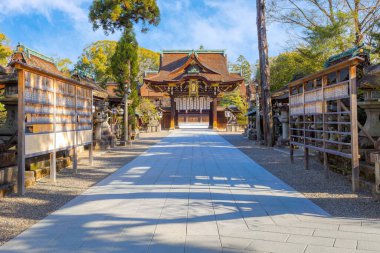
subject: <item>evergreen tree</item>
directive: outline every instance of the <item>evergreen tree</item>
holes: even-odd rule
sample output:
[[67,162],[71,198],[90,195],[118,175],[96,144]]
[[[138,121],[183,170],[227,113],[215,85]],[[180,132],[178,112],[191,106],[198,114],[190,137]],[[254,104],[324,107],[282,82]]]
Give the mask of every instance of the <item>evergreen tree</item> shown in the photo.
[[236,63],[231,64],[230,67],[231,70],[237,72],[241,72],[243,77],[244,77],[245,84],[248,84],[252,79],[253,69],[251,65],[246,58],[242,55],[240,55],[236,61]]
[[131,91],[128,98],[133,101],[128,108],[129,118],[129,124],[131,124],[133,129],[136,125],[135,114],[135,110],[139,102],[137,82],[136,78],[138,74],[138,44],[136,40],[135,35],[132,29],[126,29],[116,46],[115,52],[111,59],[111,68],[113,76],[118,85],[116,92],[117,96],[124,96],[127,91],[126,88],[127,83]]
[[132,28],[134,24],[141,22],[143,32],[147,31],[149,25],[158,25],[160,18],[160,12],[155,0],[94,0],[90,8],[89,18],[93,24],[93,29],[96,30],[102,28],[106,34],[113,33],[118,30],[121,31]]

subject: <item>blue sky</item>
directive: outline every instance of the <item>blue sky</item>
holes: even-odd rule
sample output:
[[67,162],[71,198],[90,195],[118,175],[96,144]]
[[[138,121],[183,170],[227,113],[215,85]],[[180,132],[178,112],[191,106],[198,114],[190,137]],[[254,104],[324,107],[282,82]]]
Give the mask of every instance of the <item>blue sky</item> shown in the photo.
[[[140,46],[159,52],[164,49],[197,49],[201,44],[207,49],[225,49],[230,61],[234,61],[241,54],[252,62],[256,61],[258,57],[256,25],[256,1],[251,0],[158,0],[161,13],[161,23],[156,27],[151,27],[148,33],[142,34],[136,27],[136,34]],[[119,34],[105,35],[102,30],[93,31],[87,16],[91,0],[0,0],[0,32],[5,33],[10,39],[13,47],[19,42],[46,55],[61,58],[70,58],[74,63],[85,47],[94,41],[106,39],[115,40],[119,39]],[[289,38],[287,29],[278,24],[270,24],[268,28],[269,52],[273,56],[286,49],[286,42]]]

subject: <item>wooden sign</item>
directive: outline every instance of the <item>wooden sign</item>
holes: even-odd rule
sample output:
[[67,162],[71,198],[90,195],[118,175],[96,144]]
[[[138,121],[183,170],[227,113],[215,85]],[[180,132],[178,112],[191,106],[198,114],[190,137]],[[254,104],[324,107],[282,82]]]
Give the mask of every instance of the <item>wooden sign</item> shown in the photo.
[[41,70],[22,63],[16,63],[15,66],[18,72],[18,171],[18,192],[22,194],[25,192],[24,185],[25,161],[26,158],[47,154],[51,154],[51,161],[50,176],[53,182],[56,180],[55,156],[57,151],[74,149],[74,171],[76,171],[76,147],[90,144],[90,163],[92,160],[92,87],[70,79],[47,72]]

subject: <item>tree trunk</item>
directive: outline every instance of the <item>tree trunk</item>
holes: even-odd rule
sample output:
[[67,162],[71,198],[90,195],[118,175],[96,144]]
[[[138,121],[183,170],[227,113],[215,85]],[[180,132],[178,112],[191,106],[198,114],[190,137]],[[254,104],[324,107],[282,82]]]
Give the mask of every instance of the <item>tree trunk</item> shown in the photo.
[[355,32],[355,44],[356,46],[360,46],[362,44],[363,38],[362,29],[361,24],[359,20],[359,16],[360,0],[355,0],[354,5],[355,5],[354,10],[353,16],[354,20]]
[[266,146],[273,146],[274,141],[273,137],[273,129],[272,106],[270,88],[270,73],[268,55],[268,47],[266,29],[265,4],[265,0],[257,0],[257,22],[258,42],[259,56],[261,81],[262,93],[263,126],[264,138]]

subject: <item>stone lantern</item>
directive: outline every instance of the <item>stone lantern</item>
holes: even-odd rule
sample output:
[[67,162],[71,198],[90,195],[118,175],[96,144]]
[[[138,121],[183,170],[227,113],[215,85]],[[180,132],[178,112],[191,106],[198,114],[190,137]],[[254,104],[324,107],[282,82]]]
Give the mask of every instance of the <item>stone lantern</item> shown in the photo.
[[[380,64],[369,67],[365,72],[365,76],[360,80],[360,87],[364,92],[364,101],[358,102],[358,106],[363,109],[364,109],[367,117],[366,121],[363,127],[369,135],[376,140],[380,137]],[[363,147],[371,145],[368,139],[363,131],[360,131],[359,135],[360,137],[360,145]]]

